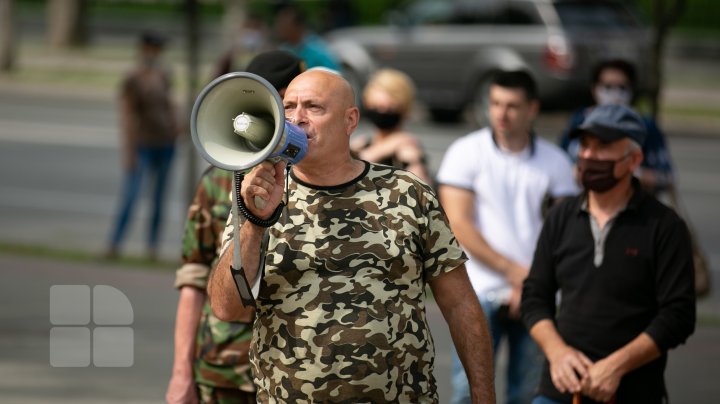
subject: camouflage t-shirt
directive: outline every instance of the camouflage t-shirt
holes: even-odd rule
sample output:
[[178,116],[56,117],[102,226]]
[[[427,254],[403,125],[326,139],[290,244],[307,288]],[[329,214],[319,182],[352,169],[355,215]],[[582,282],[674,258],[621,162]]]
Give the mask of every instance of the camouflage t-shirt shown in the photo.
[[[183,241],[183,264],[176,274],[175,287],[180,288],[188,285],[205,291],[210,269],[218,258],[221,237],[231,208],[229,194],[232,184],[232,172],[212,167],[203,174],[188,213]],[[248,356],[252,333],[251,324],[239,322],[223,322],[213,315],[208,301],[205,300],[196,336],[196,348],[194,368],[195,381],[200,384],[217,387],[236,388],[248,392],[255,391]]]
[[278,223],[270,229],[269,252],[258,298],[258,309],[251,352],[251,359],[260,401],[303,402],[438,402],[434,374],[434,348],[425,313],[425,290],[428,281],[460,266],[466,259],[451,231],[436,196],[430,188],[408,172],[369,163],[365,172],[355,180],[338,187],[315,187],[301,182],[291,176],[289,187],[289,205]]

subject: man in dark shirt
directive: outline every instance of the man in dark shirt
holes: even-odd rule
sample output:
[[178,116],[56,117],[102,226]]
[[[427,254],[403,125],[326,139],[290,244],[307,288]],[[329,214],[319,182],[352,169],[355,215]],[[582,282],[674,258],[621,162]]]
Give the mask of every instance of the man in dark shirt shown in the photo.
[[[523,319],[532,336],[542,348],[547,359],[535,403],[570,403],[574,393],[598,402],[636,403],[661,403],[666,394],[663,376],[668,350],[684,342],[694,332],[695,310],[693,262],[688,231],[682,219],[643,190],[632,174],[643,160],[641,146],[647,134],[641,117],[627,106],[607,105],[597,107],[570,136],[580,138],[577,169],[585,191],[581,196],[564,200],[547,218],[539,239],[530,273],[524,284],[522,300]],[[560,291],[560,309],[556,310],[556,291]]]

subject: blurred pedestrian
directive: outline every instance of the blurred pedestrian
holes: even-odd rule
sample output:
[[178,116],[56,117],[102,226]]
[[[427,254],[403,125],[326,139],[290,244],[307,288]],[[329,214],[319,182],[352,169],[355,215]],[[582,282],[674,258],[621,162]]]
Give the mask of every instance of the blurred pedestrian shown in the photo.
[[426,183],[431,185],[431,181],[426,164],[426,155],[418,139],[412,134],[403,129],[403,125],[410,116],[415,96],[415,88],[410,78],[402,72],[394,69],[382,69],[375,73],[370,79],[364,90],[362,100],[364,106],[363,115],[369,119],[375,127],[375,133],[370,137],[363,135],[354,137],[351,142],[351,149],[360,159],[407,170],[413,173]]
[[[180,291],[176,320],[173,372],[166,395],[167,403],[203,402],[255,403],[255,388],[249,362],[249,352],[254,316],[254,309],[243,310],[238,317],[238,321],[224,322],[213,315],[206,294],[207,281],[210,270],[216,263],[223,233],[231,207],[229,196],[232,188],[233,172],[210,166],[202,176],[188,213],[183,244],[183,266],[177,271],[175,285]],[[299,58],[286,51],[269,51],[257,55],[247,67],[247,71],[267,79],[282,96],[289,82],[303,70],[303,63]]]
[[570,138],[580,140],[577,164],[579,177],[585,190],[583,194],[564,201],[550,213],[541,233],[529,276],[524,284],[522,303],[523,319],[533,337],[544,351],[546,359],[536,403],[572,403],[574,395],[584,397],[581,402],[666,403],[667,399],[663,373],[667,362],[667,351],[684,342],[693,333],[695,321],[695,299],[693,279],[693,262],[689,234],[686,226],[676,213],[645,192],[633,174],[643,159],[641,147],[647,135],[643,120],[636,112],[623,105],[609,104],[596,107],[579,127],[569,133]]
[[146,31],[141,35],[139,43],[139,57],[137,65],[126,75],[121,85],[119,98],[123,172],[124,180],[119,206],[106,255],[107,259],[117,256],[127,230],[130,219],[140,194],[143,181],[151,178],[154,182],[151,196],[152,206],[146,243],[147,255],[150,259],[155,259],[158,249],[168,174],[175,151],[175,143],[179,131],[178,118],[172,95],[172,79],[170,71],[163,63],[161,57],[165,47],[165,38],[157,32]]
[[302,9],[293,5],[286,5],[279,10],[276,16],[274,29],[281,47],[279,48],[288,50],[294,53],[304,60],[308,69],[316,67],[323,67],[338,71],[340,71],[340,66],[335,56],[322,38],[317,35],[310,32],[307,26],[306,15]]
[[[561,146],[575,162],[579,147],[578,139],[571,139],[569,135],[574,128],[580,125],[596,105],[616,104],[630,106],[636,98],[637,86],[637,73],[635,68],[630,62],[620,59],[609,59],[600,62],[593,68],[591,90],[595,105],[575,111],[572,115],[560,141]],[[650,192],[656,194],[673,186],[673,171],[669,152],[667,148],[665,138],[654,119],[649,116],[644,116],[643,121],[647,129],[647,138],[643,146],[644,159],[636,174],[644,188]]]
[[[467,265],[469,277],[489,322],[495,353],[503,339],[508,340],[509,356],[506,379],[506,403],[528,403],[538,383],[542,356],[537,346],[527,332],[520,318],[520,298],[522,283],[527,275],[545,212],[549,205],[564,197],[574,195],[578,190],[572,175],[571,162],[561,149],[537,136],[531,127],[539,111],[535,79],[525,71],[498,72],[492,80],[489,90],[489,126],[456,140],[446,152],[437,177],[441,202],[459,242],[470,257]],[[470,403],[466,376],[456,354],[453,353],[452,383],[453,387],[453,403]]]
[[212,79],[234,71],[244,71],[250,62],[256,55],[269,50],[273,47],[268,38],[268,29],[265,23],[261,17],[250,13],[243,21],[235,40],[227,51],[222,55],[215,66]]
[[[338,74],[324,69],[310,69],[292,80],[283,99],[286,119],[300,127],[309,138],[306,156],[286,173],[285,163],[263,162],[245,175],[240,192],[239,229],[232,212],[220,261],[210,278],[208,290],[214,314],[230,320],[242,312],[244,303],[258,306],[251,355],[260,402],[438,402],[437,389],[432,370],[435,354],[425,309],[426,288],[430,286],[466,368],[477,404],[494,402],[489,336],[481,307],[475,299],[464,268],[465,256],[454,238],[433,190],[408,172],[351,158],[349,140],[360,116],[350,84]],[[240,301],[237,289],[246,290],[258,281],[258,292]],[[231,268],[236,246],[242,266]],[[257,196],[266,202],[261,210],[253,202]],[[236,229],[241,239],[233,239]]]

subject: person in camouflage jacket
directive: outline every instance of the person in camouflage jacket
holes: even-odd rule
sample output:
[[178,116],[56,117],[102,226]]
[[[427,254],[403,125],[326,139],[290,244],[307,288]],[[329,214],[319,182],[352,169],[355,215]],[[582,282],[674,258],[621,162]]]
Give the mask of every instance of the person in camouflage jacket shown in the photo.
[[[255,388],[249,363],[248,352],[251,339],[254,309],[244,310],[235,321],[225,322],[213,315],[205,292],[209,273],[216,263],[222,234],[231,208],[230,195],[233,173],[216,167],[211,167],[203,174],[188,212],[182,250],[183,266],[177,271],[175,286],[181,291],[176,318],[174,370],[165,396],[168,403],[255,403]],[[270,51],[258,55],[248,66],[247,71],[264,77],[282,94],[292,78],[304,70],[303,61],[286,51]]]
[[[465,255],[452,233],[434,190],[408,171],[357,160],[350,156],[349,138],[360,120],[351,85],[334,71],[311,69],[291,81],[284,98],[285,117],[304,131],[308,139],[307,155],[285,175],[285,163],[264,162],[252,169],[242,180],[241,198],[245,208],[239,211],[247,220],[239,224],[240,274],[233,276],[231,269],[235,247],[233,215],[223,237],[223,252],[216,268],[212,273],[207,287],[214,314],[227,321],[239,317],[245,309],[238,295],[235,282],[251,285],[259,280],[259,291],[254,302],[257,307],[250,354],[259,402],[432,403],[440,402],[433,373],[435,353],[425,311],[427,286],[431,287],[435,300],[447,321],[453,341],[466,369],[475,403],[494,403],[493,367],[487,322],[464,269]],[[279,217],[274,214],[282,199],[289,201]],[[263,209],[258,209],[254,202],[257,196],[267,201]],[[262,253],[266,257],[264,272],[258,272]],[[261,251],[261,241],[268,236],[268,251]]]

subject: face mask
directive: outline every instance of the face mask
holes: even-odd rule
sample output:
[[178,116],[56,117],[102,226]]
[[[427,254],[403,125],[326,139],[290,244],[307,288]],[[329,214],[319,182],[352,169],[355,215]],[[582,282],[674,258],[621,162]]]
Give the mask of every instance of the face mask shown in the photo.
[[372,109],[368,109],[365,111],[365,115],[377,128],[385,130],[397,128],[401,120],[401,114],[397,112],[380,112],[376,110]]
[[582,185],[587,190],[599,193],[603,193],[609,191],[619,182],[621,178],[615,178],[614,171],[616,163],[628,157],[627,153],[626,155],[617,160],[602,160],[582,158],[578,158],[577,165]]
[[629,105],[632,96],[632,92],[624,88],[612,87],[607,87],[601,85],[597,87],[596,94],[598,104],[601,105],[615,104],[620,105]]

